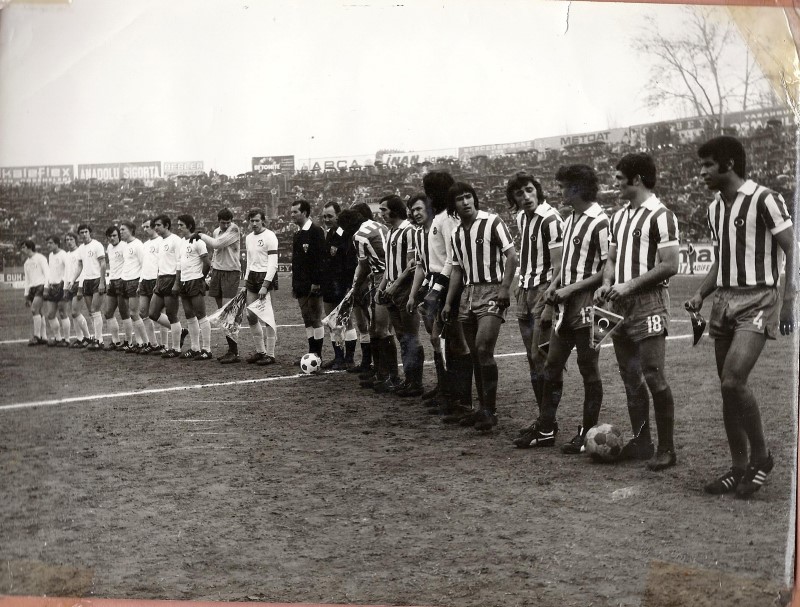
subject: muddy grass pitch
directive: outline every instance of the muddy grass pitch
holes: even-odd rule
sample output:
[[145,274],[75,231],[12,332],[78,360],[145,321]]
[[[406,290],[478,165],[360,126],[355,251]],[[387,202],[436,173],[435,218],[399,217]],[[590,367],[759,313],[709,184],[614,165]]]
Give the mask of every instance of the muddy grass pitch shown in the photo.
[[[443,425],[416,401],[365,393],[351,373],[300,376],[292,363],[306,350],[297,305],[281,290],[276,305],[279,365],[260,367],[26,346],[30,322],[19,291],[0,290],[0,495],[0,594],[209,600],[459,606],[755,606],[784,604],[796,440],[794,403],[797,350],[793,340],[770,341],[751,377],[776,465],[764,488],[750,501],[704,495],[702,484],[729,466],[711,341],[706,337],[692,348],[688,317],[680,308],[696,278],[673,279],[671,339],[667,342],[667,376],[675,396],[678,467],[652,474],[641,463],[593,464],[587,456],[563,456],[558,449],[516,450],[511,439],[533,416],[533,397],[515,319],[503,326],[500,342],[499,428],[487,435]],[[623,389],[610,347],[600,353],[606,401],[600,418],[630,433]],[[569,440],[579,425],[582,388],[573,356],[567,368],[558,444]],[[215,353],[224,352],[224,338],[214,331]],[[243,352],[250,352],[249,333],[241,331]],[[427,366],[426,382],[432,384],[433,369]]]

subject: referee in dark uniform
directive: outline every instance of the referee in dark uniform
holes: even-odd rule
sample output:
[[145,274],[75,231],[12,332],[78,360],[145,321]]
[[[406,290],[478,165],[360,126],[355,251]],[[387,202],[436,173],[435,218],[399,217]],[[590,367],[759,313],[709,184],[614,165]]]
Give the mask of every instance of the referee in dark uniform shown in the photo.
[[[322,272],[320,285],[324,311],[325,316],[331,313],[342,300],[352,282],[352,273],[347,281],[345,267],[347,250],[351,239],[337,223],[337,218],[341,209],[337,202],[332,201],[325,204],[323,208],[322,219],[326,230]],[[331,331],[331,340],[335,357],[322,367],[337,370],[342,370],[346,368],[344,359],[345,355],[344,346],[345,330]]]
[[304,200],[297,200],[291,205],[291,219],[299,228],[293,239],[292,276],[292,294],[298,301],[305,328],[309,346],[308,352],[317,354],[321,358],[324,330],[322,326],[322,301],[320,285],[321,284],[325,242],[325,235],[323,229],[312,222],[310,218],[310,204]]

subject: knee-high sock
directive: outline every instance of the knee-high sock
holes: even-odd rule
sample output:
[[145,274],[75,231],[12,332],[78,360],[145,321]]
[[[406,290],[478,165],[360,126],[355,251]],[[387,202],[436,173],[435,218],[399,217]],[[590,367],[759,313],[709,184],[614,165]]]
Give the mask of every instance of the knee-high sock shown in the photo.
[[78,314],[76,321],[77,326],[83,334],[83,338],[90,338],[90,333],[87,321],[83,314]]
[[147,339],[146,341],[152,346],[156,346],[157,342],[154,323],[151,319],[148,318],[143,320],[143,322]]
[[657,393],[653,394],[653,405],[657,429],[658,443],[659,450],[674,450],[673,438],[674,432],[674,401],[672,395],[671,390],[668,386],[667,388]]
[[141,345],[148,343],[149,340],[143,319],[139,317],[139,319],[133,322],[133,327],[135,334],[137,338],[137,343]]
[[171,327],[160,327],[161,345],[166,348],[168,344],[169,336],[171,331]]
[[103,317],[100,311],[92,313],[92,317],[94,329],[94,336],[95,340],[99,343],[103,343]]
[[60,326],[63,339],[69,340],[71,329],[71,322],[69,317],[60,319]]
[[255,324],[250,326],[251,333],[255,348],[256,352],[261,353],[265,353],[264,333],[263,332],[262,324],[259,320]]
[[133,344],[133,323],[130,317],[122,320],[122,325],[125,336],[125,341],[129,344]]
[[496,396],[498,384],[498,368],[495,362],[488,364],[480,365],[482,381],[483,397],[483,406],[494,414],[496,410]]
[[585,433],[591,428],[597,425],[603,398],[603,389],[601,381],[584,383],[585,396],[583,410],[583,432]]
[[201,341],[201,349],[211,352],[211,325],[208,317],[204,317],[203,319],[199,320],[199,326]]
[[33,335],[38,338],[41,338],[42,334],[42,325],[43,317],[38,314],[32,316],[33,322]]
[[393,378],[398,376],[397,350],[394,336],[391,335],[383,339],[384,346],[383,351],[385,355],[385,369],[389,376]]
[[119,330],[119,324],[115,317],[110,318],[112,319],[107,319],[107,323],[109,330],[111,334],[111,341],[114,343],[120,343]]
[[650,402],[649,391],[645,381],[642,378],[640,384],[636,387],[625,385],[629,415],[634,436],[645,442],[652,442],[649,421],[649,414]]
[[56,318],[52,319],[48,319],[48,323],[51,330],[51,338],[57,340],[55,341],[59,341],[62,339],[60,325],[59,320]]
[[181,324],[178,322],[171,324],[170,329],[171,336],[172,342],[172,350],[180,350],[180,338],[182,330]]
[[550,381],[545,379],[543,386],[542,402],[540,409],[540,420],[545,431],[550,431],[556,421],[556,412],[562,396],[563,390],[563,381]]
[[77,341],[82,341],[85,335],[78,319],[83,315],[79,315],[75,317],[70,319],[71,321],[72,327],[74,330]]
[[187,319],[187,328],[189,333],[190,341],[190,346],[192,350],[196,352],[200,350],[200,330],[199,323],[196,317],[192,317],[194,318]]
[[274,357],[275,355],[275,348],[277,340],[277,334],[275,330],[270,326],[265,324],[263,330],[265,334],[264,342],[266,354],[269,356]]

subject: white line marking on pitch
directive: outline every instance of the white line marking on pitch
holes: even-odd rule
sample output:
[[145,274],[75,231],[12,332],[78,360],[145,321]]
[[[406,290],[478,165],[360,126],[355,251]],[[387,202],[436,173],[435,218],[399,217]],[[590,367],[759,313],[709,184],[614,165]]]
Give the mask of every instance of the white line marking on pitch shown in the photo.
[[196,423],[209,422],[226,421],[226,419],[219,418],[221,419],[178,419],[166,420],[169,422],[175,422]]
[[[253,384],[286,380],[304,377],[303,373],[283,376],[207,383],[132,391],[91,395],[39,401],[34,401],[4,405],[0,405],[0,411],[40,407],[117,398],[134,397],[145,395],[228,386]],[[496,354],[495,358],[510,357],[519,357],[526,356],[526,352],[514,352],[516,353]],[[667,336],[666,340],[672,340],[693,337],[689,334],[676,336]],[[604,348],[614,345],[611,342],[600,346]],[[432,364],[431,360],[427,361],[426,365]],[[334,374],[340,372],[327,372]]]

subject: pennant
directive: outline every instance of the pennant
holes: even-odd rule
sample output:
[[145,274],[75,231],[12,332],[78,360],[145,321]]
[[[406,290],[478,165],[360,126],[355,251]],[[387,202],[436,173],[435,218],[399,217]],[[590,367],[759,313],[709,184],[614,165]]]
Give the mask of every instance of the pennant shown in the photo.
[[331,331],[343,330],[349,323],[354,301],[353,289],[351,287],[347,292],[342,300],[326,317],[322,319],[322,323],[330,328]]
[[621,325],[624,319],[622,316],[596,306],[592,306],[591,319],[590,339],[594,349],[599,350],[602,344],[607,341],[610,337]]
[[706,321],[700,313],[693,310],[687,310],[690,315],[693,332],[693,347],[698,344],[704,333],[707,323]]
[[266,299],[257,299],[247,306],[247,309],[257,316],[260,320],[277,331],[277,327],[275,322],[273,309],[268,295]]
[[232,299],[208,317],[211,324],[224,330],[226,334],[236,341],[239,330],[239,322],[246,300],[246,295],[245,291],[241,291]]

